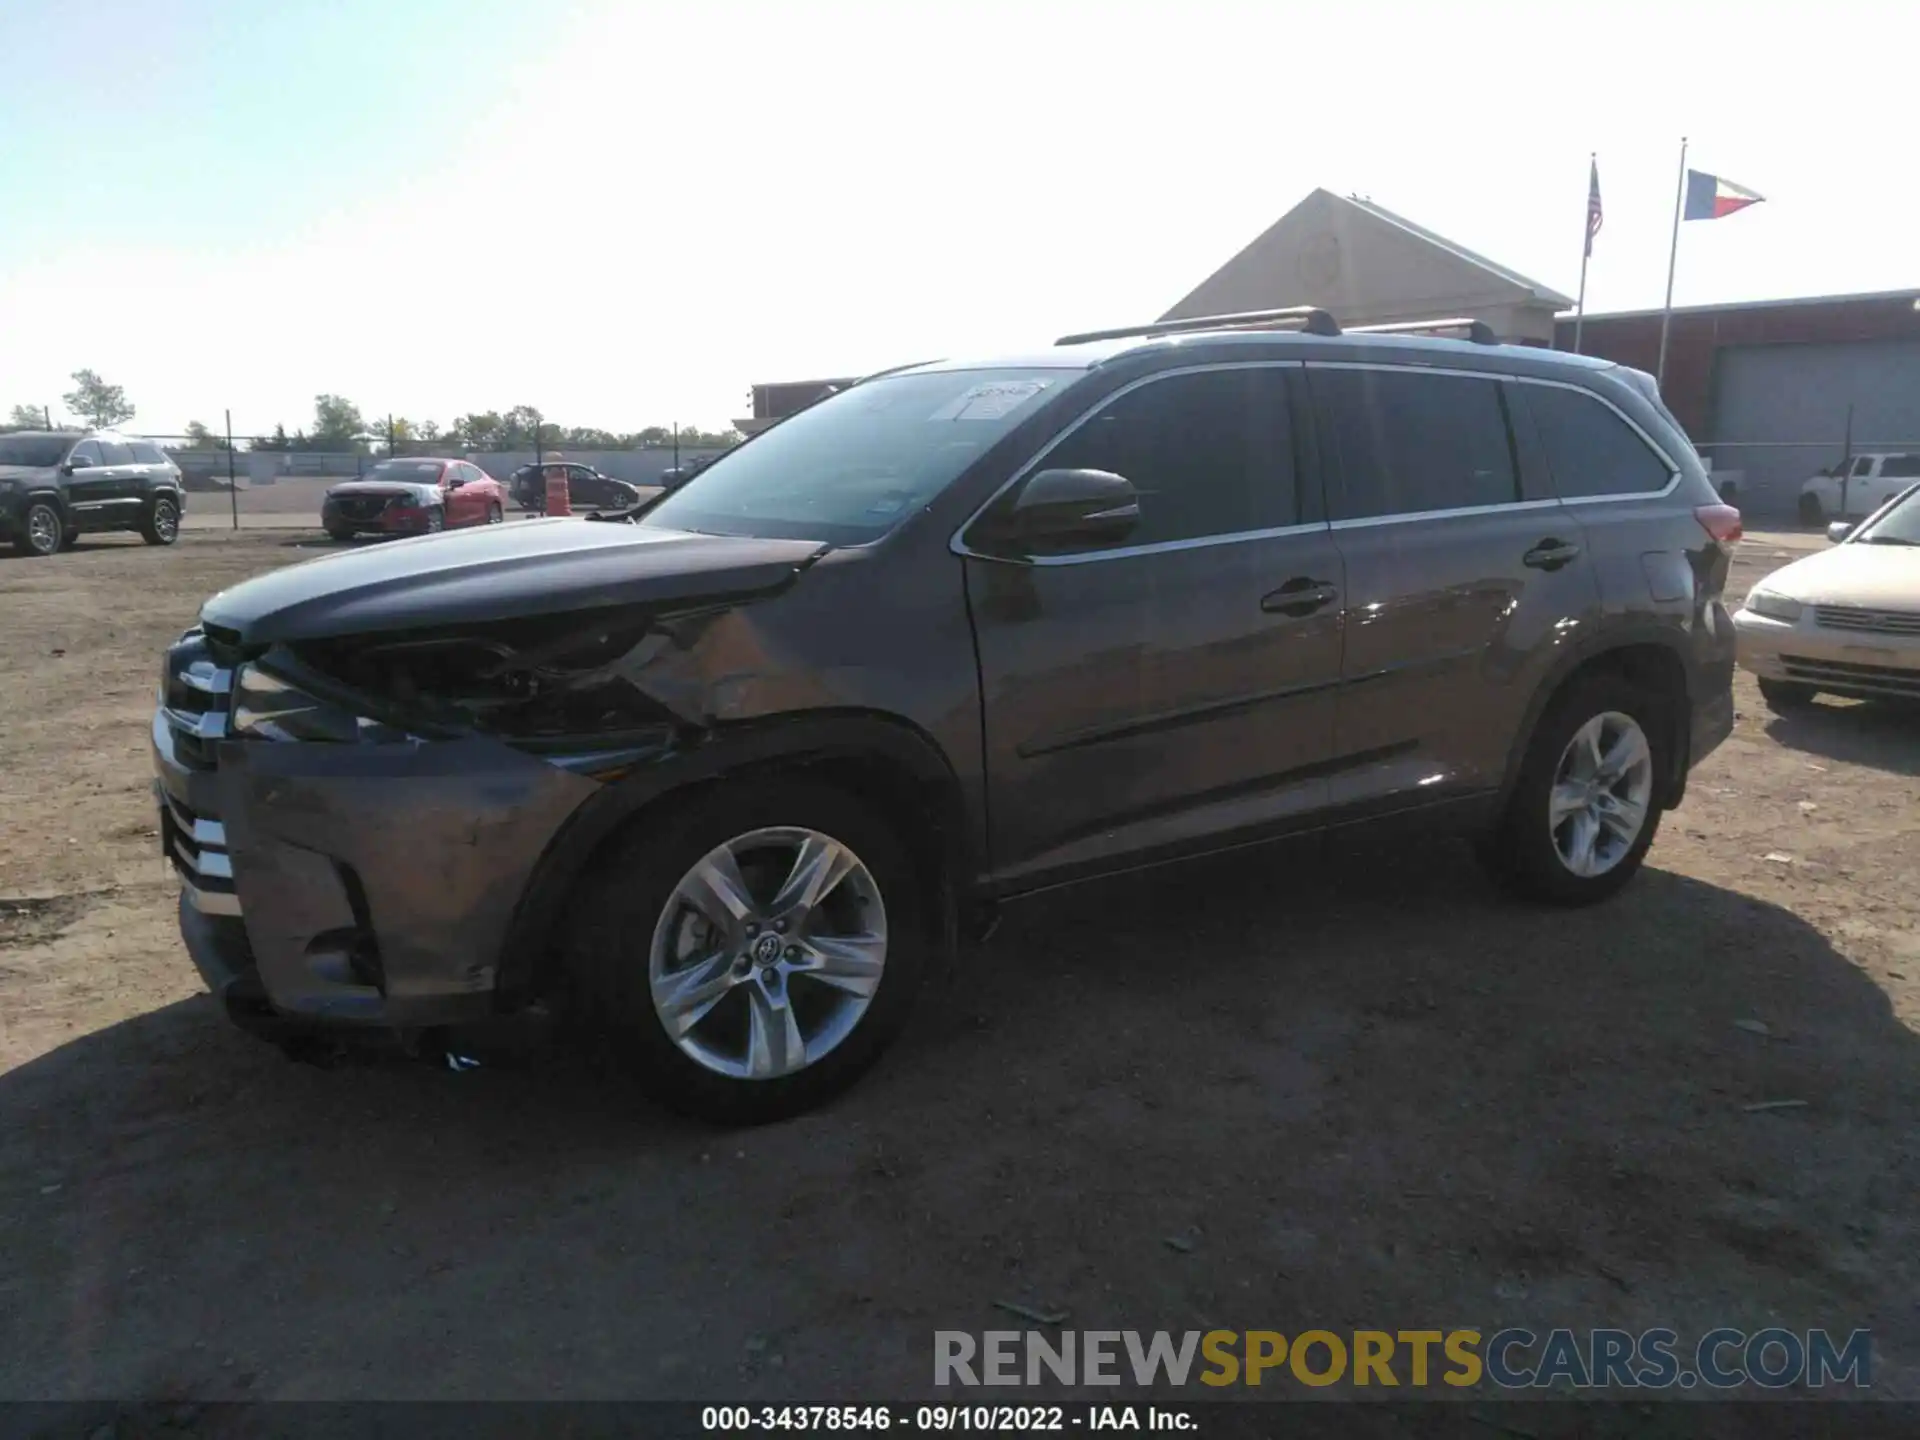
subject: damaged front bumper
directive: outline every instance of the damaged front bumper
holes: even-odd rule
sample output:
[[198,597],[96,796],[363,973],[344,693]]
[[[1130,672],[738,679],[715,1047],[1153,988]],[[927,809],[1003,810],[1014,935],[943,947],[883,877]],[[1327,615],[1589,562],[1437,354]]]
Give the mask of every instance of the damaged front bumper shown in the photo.
[[598,784],[578,774],[483,738],[387,745],[280,743],[225,739],[217,706],[183,728],[183,716],[163,705],[152,722],[162,847],[181,879],[181,935],[201,975],[237,1021],[254,1030],[339,1026],[408,1030],[464,1024],[494,1014],[503,948],[518,904],[548,843]]

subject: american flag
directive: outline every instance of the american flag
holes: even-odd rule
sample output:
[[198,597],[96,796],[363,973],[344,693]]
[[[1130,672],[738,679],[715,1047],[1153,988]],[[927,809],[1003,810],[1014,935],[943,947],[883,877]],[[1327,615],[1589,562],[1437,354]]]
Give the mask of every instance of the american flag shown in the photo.
[[1594,237],[1600,232],[1603,222],[1603,210],[1597,170],[1597,159],[1590,161],[1590,181],[1587,212],[1585,249],[1584,254],[1590,257]]

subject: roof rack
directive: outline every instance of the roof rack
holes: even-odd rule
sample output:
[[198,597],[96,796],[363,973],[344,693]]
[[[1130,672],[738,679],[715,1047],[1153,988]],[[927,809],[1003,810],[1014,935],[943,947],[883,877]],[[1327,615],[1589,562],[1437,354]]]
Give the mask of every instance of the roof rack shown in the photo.
[[1451,319],[1383,324],[1351,327],[1344,333],[1361,334],[1427,336],[1438,338],[1462,338],[1477,344],[1496,345],[1500,343],[1492,327],[1482,320],[1460,317]]
[[1071,334],[1059,338],[1054,343],[1061,346],[1104,340],[1230,329],[1297,329],[1313,335],[1332,336],[1342,333],[1331,313],[1319,307],[1296,306],[1278,309],[1196,317]]

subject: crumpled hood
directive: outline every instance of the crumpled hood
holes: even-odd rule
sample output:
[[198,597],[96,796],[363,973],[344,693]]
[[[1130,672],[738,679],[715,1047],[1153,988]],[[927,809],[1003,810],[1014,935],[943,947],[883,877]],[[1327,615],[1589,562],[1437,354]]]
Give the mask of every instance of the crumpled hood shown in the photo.
[[1809,555],[1767,576],[1758,586],[1806,603],[1838,604],[1920,612],[1920,547],[1851,543]]
[[372,481],[358,480],[346,482],[330,487],[326,493],[327,498],[350,496],[374,497],[417,496],[425,492],[432,492],[435,487],[429,484],[388,481]]
[[780,590],[830,547],[818,541],[715,536],[625,524],[599,524],[573,519],[548,519],[446,532],[325,556],[256,577],[214,595],[201,609],[202,622],[236,632],[244,646],[616,606],[744,598]]

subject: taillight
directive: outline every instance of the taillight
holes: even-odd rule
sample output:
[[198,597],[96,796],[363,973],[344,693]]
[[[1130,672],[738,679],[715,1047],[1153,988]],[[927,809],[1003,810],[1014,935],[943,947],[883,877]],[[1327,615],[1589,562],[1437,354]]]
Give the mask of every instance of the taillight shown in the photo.
[[1730,546],[1742,539],[1743,531],[1740,511],[1735,507],[1721,503],[1698,505],[1693,512],[1697,520],[1714,541],[1724,546]]

